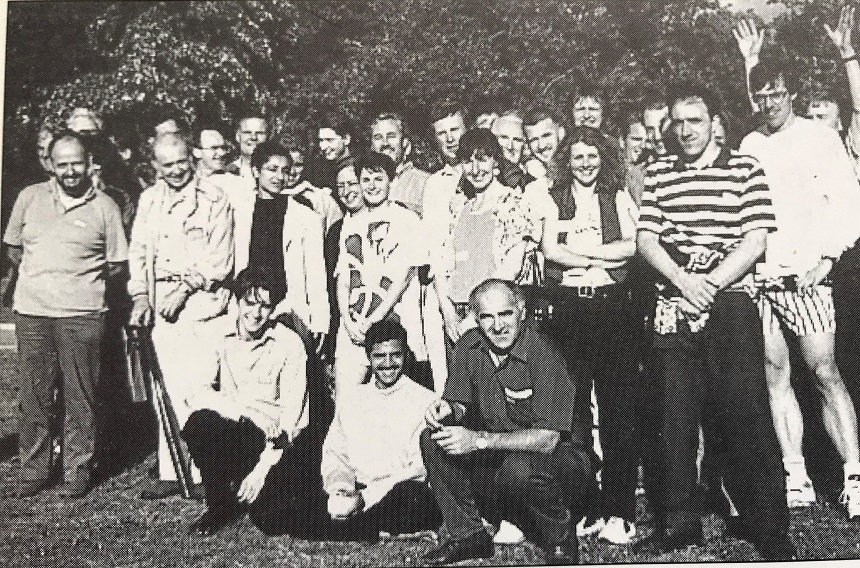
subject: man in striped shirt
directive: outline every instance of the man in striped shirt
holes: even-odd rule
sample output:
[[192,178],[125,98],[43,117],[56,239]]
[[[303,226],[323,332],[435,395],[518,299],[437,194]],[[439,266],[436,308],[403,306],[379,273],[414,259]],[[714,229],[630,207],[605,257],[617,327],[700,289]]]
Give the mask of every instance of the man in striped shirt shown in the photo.
[[655,322],[653,383],[645,390],[649,405],[646,415],[656,417],[647,435],[653,445],[647,460],[649,493],[658,523],[656,539],[661,549],[666,551],[702,543],[702,523],[694,503],[699,422],[712,431],[716,454],[721,457],[725,486],[740,516],[731,523],[736,532],[751,542],[766,560],[792,559],[797,553],[787,535],[789,523],[779,449],[769,411],[761,325],[755,303],[746,290],[755,261],[765,252],[767,234],[775,228],[769,192],[758,162],[719,146],[712,133],[719,110],[712,94],[698,85],[678,85],[669,97],[672,134],[676,135],[681,155],[663,157],[647,168],[636,242],[643,256],[660,274]]

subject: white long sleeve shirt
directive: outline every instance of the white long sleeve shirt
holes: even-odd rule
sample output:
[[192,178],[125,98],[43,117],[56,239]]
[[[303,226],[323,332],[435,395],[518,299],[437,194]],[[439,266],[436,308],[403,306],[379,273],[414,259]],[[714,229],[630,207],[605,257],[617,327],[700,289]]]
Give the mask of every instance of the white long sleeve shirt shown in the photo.
[[329,495],[340,489],[355,490],[358,483],[366,486],[361,492],[367,509],[381,500],[397,483],[411,479],[423,480],[426,475],[419,444],[420,433],[425,429],[425,411],[437,399],[437,395],[403,375],[396,384],[386,389],[380,389],[372,382],[355,386],[338,397],[336,412],[324,444],[321,470],[325,490]]
[[777,232],[769,234],[765,263],[759,268],[764,274],[773,276],[794,275],[802,276],[817,265],[822,256],[837,257],[860,237],[860,190],[850,159],[836,131],[807,119],[796,117],[784,130],[769,135],[756,131],[746,136],[740,146],[740,153],[754,156],[762,165],[770,188],[777,228]]

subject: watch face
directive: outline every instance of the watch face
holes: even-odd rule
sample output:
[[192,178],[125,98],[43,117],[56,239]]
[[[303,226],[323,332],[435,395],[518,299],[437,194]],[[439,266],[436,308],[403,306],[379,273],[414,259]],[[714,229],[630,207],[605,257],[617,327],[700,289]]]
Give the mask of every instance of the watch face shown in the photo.
[[482,450],[487,448],[488,443],[486,438],[482,436],[479,436],[476,441],[475,444],[478,449],[482,449]]

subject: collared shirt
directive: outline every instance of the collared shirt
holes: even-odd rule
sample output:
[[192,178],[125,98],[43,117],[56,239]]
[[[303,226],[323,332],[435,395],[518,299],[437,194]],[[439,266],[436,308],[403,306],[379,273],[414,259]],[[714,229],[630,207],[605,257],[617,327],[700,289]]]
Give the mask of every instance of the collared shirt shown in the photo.
[[762,168],[755,159],[725,148],[712,164],[697,168],[689,166],[677,156],[662,157],[647,167],[645,185],[637,228],[658,234],[661,244],[675,260],[688,270],[706,274],[740,244],[745,234],[756,229],[775,230],[775,222],[770,190]]
[[574,385],[569,376],[566,364],[557,350],[530,325],[526,325],[505,360],[497,367],[490,355],[490,344],[478,329],[469,330],[456,344],[450,374],[445,386],[444,400],[464,404],[469,418],[476,418],[480,426],[491,432],[511,432],[524,429],[544,429],[565,433],[571,431],[573,415]]
[[105,292],[107,263],[122,262],[128,259],[128,250],[119,209],[114,201],[102,192],[91,188],[81,198],[69,198],[53,179],[25,188],[16,199],[3,240],[9,245],[22,247],[22,258],[14,300],[14,311],[26,315],[52,317],[67,317],[106,311]]
[[462,168],[458,166],[453,166],[446,164],[443,168],[430,176],[425,184],[422,208],[422,222],[425,228],[425,233],[429,239],[431,250],[437,250],[450,231],[449,221],[452,214],[451,209],[451,201],[457,193],[459,183],[462,176]]
[[[259,418],[279,427],[292,441],[308,423],[308,403],[305,347],[298,335],[284,325],[273,323],[259,339],[246,340],[241,338],[235,330],[226,333],[222,342],[217,348],[219,374],[212,384],[218,387],[217,391],[210,386],[200,392],[197,404],[205,407],[205,397],[219,397],[240,408]],[[265,430],[266,424],[256,424]]]
[[837,132],[833,129],[804,118],[795,117],[790,125],[783,130],[769,135],[752,131],[741,143],[741,152],[751,155],[760,161],[770,186],[777,229],[768,239],[768,250],[762,271],[769,276],[803,275],[817,265],[822,256],[838,257],[860,237],[860,189],[850,160]]
[[389,198],[390,200],[400,202],[411,210],[417,213],[419,217],[423,217],[423,201],[426,183],[430,177],[429,173],[419,169],[410,162],[406,162],[398,165],[396,174],[391,184]]
[[403,374],[391,388],[379,389],[373,381],[352,387],[339,400],[348,401],[348,404],[339,404],[324,443],[321,467],[324,488],[329,495],[340,489],[355,490],[358,483],[365,487],[361,491],[367,509],[377,503],[398,483],[410,479],[423,480],[426,474],[419,445],[419,438],[426,425],[424,417],[427,409],[438,397]]
[[[190,317],[206,319],[223,312],[226,307],[226,290],[220,289],[216,295],[208,292],[218,287],[231,272],[233,267],[234,252],[232,208],[223,192],[210,182],[196,177],[178,192],[160,180],[142,194],[138,214],[133,226],[129,255],[130,278],[128,286],[130,295],[151,294],[152,284],[150,272],[154,273],[155,283],[176,278],[192,272],[199,274],[205,279],[204,290],[191,295],[184,311],[195,315]],[[158,292],[150,301],[156,304],[162,293]],[[167,281],[171,288],[177,284]]]

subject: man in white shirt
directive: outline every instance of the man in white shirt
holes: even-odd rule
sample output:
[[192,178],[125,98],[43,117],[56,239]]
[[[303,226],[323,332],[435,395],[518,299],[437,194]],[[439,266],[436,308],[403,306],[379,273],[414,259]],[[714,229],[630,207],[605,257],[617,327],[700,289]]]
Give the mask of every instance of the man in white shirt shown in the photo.
[[[296,333],[270,319],[275,307],[271,274],[261,269],[249,268],[240,272],[234,285],[238,303],[236,325],[222,336],[217,346],[217,373],[209,377],[210,382],[189,396],[185,402],[192,411],[182,431],[192,457],[200,470],[205,490],[207,509],[188,529],[191,535],[209,536],[249,512],[253,522],[265,532],[274,532],[274,524],[283,524],[284,508],[290,501],[292,493],[308,492],[309,473],[298,465],[300,453],[308,449],[305,437],[299,438],[309,421],[307,401],[306,354],[303,343]],[[306,511],[294,510],[294,516],[304,516]]]
[[795,115],[793,105],[798,90],[790,65],[770,58],[759,63],[750,72],[750,87],[763,119],[762,126],[744,138],[739,151],[759,159],[771,187],[777,231],[769,236],[765,262],[760,265],[759,272],[763,278],[760,308],[763,317],[771,407],[787,474],[787,499],[790,506],[803,506],[815,501],[815,493],[806,471],[802,451],[803,424],[799,406],[790,381],[789,351],[784,335],[786,329],[797,336],[802,355],[814,374],[817,388],[823,395],[825,427],[844,461],[845,487],[842,498],[847,507],[849,518],[860,518],[860,449],[856,416],[853,404],[837,367],[835,357],[835,312],[828,275],[841,254],[860,237],[856,219],[860,209],[860,193],[850,160],[835,130]]
[[408,349],[406,330],[397,322],[384,320],[371,325],[367,332],[365,346],[372,374],[370,381],[354,387],[347,403],[339,404],[324,444],[321,470],[324,489],[328,496],[327,508],[331,518],[344,524],[340,529],[353,536],[376,537],[380,531],[396,534],[424,529],[436,529],[441,523],[441,516],[425,479],[426,473],[420,451],[419,441],[424,425],[424,413],[437,398],[433,392],[419,385],[403,373]]

